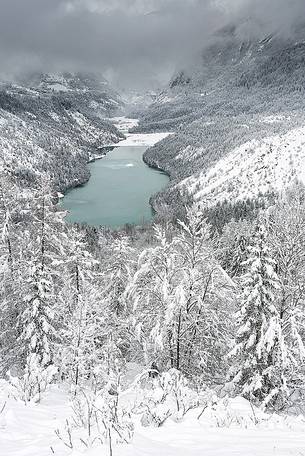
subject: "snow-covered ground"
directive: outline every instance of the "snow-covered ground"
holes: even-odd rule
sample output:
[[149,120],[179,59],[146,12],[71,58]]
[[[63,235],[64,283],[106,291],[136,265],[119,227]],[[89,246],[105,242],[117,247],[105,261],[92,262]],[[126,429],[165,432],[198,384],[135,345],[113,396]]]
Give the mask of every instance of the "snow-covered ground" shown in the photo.
[[[249,197],[254,199],[260,192],[264,193],[269,190],[279,192],[287,189],[296,178],[305,184],[305,127],[290,130],[287,134],[268,137],[261,140],[250,141],[235,149],[209,169],[182,181],[180,185],[188,190],[196,200],[204,200],[206,205],[212,205],[225,199],[232,201]],[[196,153],[201,153],[199,148]]]
[[128,133],[128,131],[132,128],[136,127],[139,123],[139,120],[137,119],[133,119],[125,117],[114,117],[110,119],[116,127],[117,129],[123,133]]
[[[252,409],[246,399],[237,398],[223,401],[218,404],[207,408],[198,420],[202,409],[192,409],[180,423],[169,418],[162,427],[143,427],[139,422],[139,418],[135,416],[135,433],[132,443],[113,447],[113,456],[300,456],[305,455],[305,417],[282,417],[278,415],[268,415],[256,409]],[[99,446],[88,449],[83,445],[75,442],[74,449],[67,448],[55,434],[55,429],[63,429],[66,420],[71,414],[68,394],[64,387],[52,386],[49,392],[45,394],[40,404],[24,404],[8,396],[7,384],[3,380],[0,384],[0,413],[0,452],[1,456],[64,456],[105,456],[110,454],[108,446]]]
[[167,132],[163,133],[157,133],[141,134],[143,133],[136,134],[132,133],[128,133],[129,130],[138,125],[139,120],[135,119],[131,119],[124,117],[115,117],[111,119],[114,124],[118,129],[120,131],[126,136],[125,140],[121,141],[117,144],[113,144],[116,146],[137,146],[150,147],[154,145],[171,134]]
[[125,135],[126,139],[122,141],[117,144],[119,146],[144,146],[149,147],[154,145],[158,142],[170,135],[172,133],[150,133],[148,134],[129,134]]

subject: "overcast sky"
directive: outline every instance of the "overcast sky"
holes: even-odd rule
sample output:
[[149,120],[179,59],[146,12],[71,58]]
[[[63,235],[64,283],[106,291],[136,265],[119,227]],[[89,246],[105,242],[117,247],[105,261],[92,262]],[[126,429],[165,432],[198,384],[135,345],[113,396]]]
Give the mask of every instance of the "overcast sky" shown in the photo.
[[[16,74],[21,71],[36,70],[51,71],[74,70],[101,71],[116,84],[132,88],[149,86],[155,81],[165,82],[176,68],[183,65],[201,49],[215,30],[230,21],[238,21],[242,18],[252,17],[257,25],[253,30],[263,33],[272,29],[279,29],[286,33],[294,22],[305,14],[305,0],[0,0],[0,45],[1,73],[8,75]],[[247,26],[245,32],[250,32]]]

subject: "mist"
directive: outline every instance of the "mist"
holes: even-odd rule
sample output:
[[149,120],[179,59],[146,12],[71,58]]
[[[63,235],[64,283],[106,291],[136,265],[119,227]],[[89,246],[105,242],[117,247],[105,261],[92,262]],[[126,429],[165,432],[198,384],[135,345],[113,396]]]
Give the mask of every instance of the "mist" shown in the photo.
[[240,0],[0,0],[1,13],[0,20],[0,52],[2,77],[12,78],[21,73],[32,71],[85,71],[102,73],[117,87],[145,89],[166,83],[175,69],[193,59],[217,29],[233,21],[238,23],[248,18],[252,20],[254,25],[245,29],[253,34],[276,30],[288,34],[304,10],[304,0]]

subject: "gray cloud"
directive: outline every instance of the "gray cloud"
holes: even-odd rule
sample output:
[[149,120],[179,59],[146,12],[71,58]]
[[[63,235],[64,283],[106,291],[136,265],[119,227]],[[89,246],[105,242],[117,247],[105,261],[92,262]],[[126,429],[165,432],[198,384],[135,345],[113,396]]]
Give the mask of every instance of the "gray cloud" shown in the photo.
[[[232,12],[231,20],[236,22],[248,19],[245,23],[244,30],[246,34],[246,27],[248,27],[248,34],[260,35],[273,33],[277,33],[287,37],[292,33],[298,24],[304,23],[305,19],[305,0],[236,0],[237,6]],[[226,4],[232,4],[232,0],[225,0]]]
[[110,74],[120,82],[124,82],[128,85],[145,85],[162,75],[167,78],[173,70],[174,66],[201,47],[208,32],[219,24],[219,16],[206,0],[69,0],[0,0],[0,56],[2,63],[2,72],[9,73],[33,68],[48,70],[64,70],[75,69],[98,70]]
[[212,33],[228,21],[240,21],[240,17],[253,17],[263,30],[269,27],[288,30],[293,22],[303,13],[305,0],[103,0],[0,0],[0,44],[1,72],[8,74],[35,69],[47,71],[82,70],[103,72],[121,85],[134,86],[146,86],[159,79],[167,79],[175,67],[183,63],[198,52]]

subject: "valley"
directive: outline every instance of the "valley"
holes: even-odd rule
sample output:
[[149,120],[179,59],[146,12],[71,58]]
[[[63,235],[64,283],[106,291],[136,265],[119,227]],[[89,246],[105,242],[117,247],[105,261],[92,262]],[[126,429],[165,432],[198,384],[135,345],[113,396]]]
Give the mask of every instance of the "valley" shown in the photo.
[[149,201],[151,196],[160,191],[168,184],[168,178],[162,171],[148,167],[143,160],[143,154],[149,146],[153,145],[161,139],[166,137],[167,133],[145,134],[128,134],[128,125],[137,123],[132,119],[119,118],[114,120],[117,127],[127,137],[103,157],[89,165],[90,179],[86,185],[69,191],[62,200],[61,207],[69,212],[66,220],[70,223],[85,223],[92,226],[103,226],[113,228],[118,228],[128,224],[143,225],[152,219],[153,213]]
[[[0,453],[7,456],[305,456],[305,45],[304,0],[269,0],[216,1],[181,0],[117,1],[61,0],[57,2],[28,2],[29,16],[26,9],[2,6],[0,21],[0,54],[5,71],[0,76]],[[10,26],[8,37],[2,15]],[[20,12],[27,18],[25,30]]]

